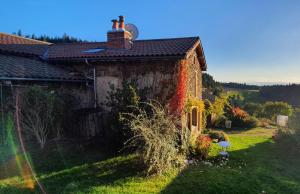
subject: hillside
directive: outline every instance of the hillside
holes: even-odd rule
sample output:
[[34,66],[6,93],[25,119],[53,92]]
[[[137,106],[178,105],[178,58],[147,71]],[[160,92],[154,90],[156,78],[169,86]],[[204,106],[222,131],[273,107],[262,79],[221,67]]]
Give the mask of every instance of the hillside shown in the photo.
[[295,107],[300,107],[300,85],[295,84],[287,85],[282,85],[264,86],[250,85],[238,83],[221,83],[221,84],[225,91],[237,91],[241,92],[245,96],[249,96],[250,99],[251,97],[251,101],[259,102],[274,101],[279,101],[286,102],[290,104]]

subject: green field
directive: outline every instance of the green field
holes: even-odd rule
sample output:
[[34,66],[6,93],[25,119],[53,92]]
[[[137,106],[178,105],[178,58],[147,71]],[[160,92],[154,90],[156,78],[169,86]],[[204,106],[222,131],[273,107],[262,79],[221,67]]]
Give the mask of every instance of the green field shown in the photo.
[[[196,165],[190,165],[181,171],[175,170],[161,176],[145,177],[140,171],[140,165],[138,165],[135,155],[117,156],[106,154],[100,150],[76,148],[62,144],[50,146],[46,151],[36,151],[30,153],[32,165],[42,186],[48,194],[71,193],[188,193],[289,193],[300,193],[300,153],[295,153],[289,149],[289,141],[283,144],[275,143],[271,138],[274,131],[269,129],[261,129],[259,128],[246,131],[233,132],[229,132],[230,140],[232,145],[230,149],[230,157],[228,163],[223,165],[216,160],[216,155],[220,151],[217,145],[214,145],[211,151],[209,160],[213,165],[201,163]],[[21,177],[20,170],[14,160],[16,158],[11,158],[11,160],[3,160],[0,169],[0,193],[6,194],[15,193],[41,193],[39,187],[31,181],[32,177],[28,176],[24,176],[24,170]],[[20,162],[25,162],[21,158]]]

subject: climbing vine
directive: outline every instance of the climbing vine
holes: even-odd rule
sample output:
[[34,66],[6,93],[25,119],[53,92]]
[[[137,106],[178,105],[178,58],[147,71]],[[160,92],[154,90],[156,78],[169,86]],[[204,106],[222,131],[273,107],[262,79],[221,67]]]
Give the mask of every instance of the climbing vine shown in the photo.
[[201,129],[204,129],[206,126],[206,116],[207,118],[205,111],[205,105],[204,101],[197,98],[189,97],[187,100],[185,107],[185,112],[187,113],[192,111],[192,108],[197,108],[197,110],[201,115],[200,125]]
[[178,81],[175,93],[173,97],[171,99],[169,103],[169,108],[171,113],[177,115],[181,115],[185,105],[187,93],[187,74],[188,76],[187,68],[187,64],[184,60],[180,63],[178,77]]
[[203,101],[197,98],[195,98],[189,97],[186,104],[185,108],[185,112],[189,112],[191,111],[193,107],[197,107],[197,110],[201,112],[203,112],[205,109],[205,105]]

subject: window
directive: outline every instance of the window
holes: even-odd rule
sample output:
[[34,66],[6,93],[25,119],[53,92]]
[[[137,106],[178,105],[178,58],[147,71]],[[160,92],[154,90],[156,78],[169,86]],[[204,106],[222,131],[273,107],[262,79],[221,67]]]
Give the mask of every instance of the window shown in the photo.
[[198,116],[197,115],[197,110],[198,109],[194,108],[192,110],[192,126],[197,126],[198,122],[197,121]]

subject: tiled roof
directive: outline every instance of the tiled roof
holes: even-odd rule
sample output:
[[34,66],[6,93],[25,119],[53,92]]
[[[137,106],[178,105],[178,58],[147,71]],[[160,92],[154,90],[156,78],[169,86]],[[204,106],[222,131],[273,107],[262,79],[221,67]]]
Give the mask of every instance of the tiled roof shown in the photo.
[[[190,37],[188,38],[159,39],[149,40],[138,40],[134,41],[131,49],[108,49],[106,46],[106,42],[82,43],[59,44],[55,44],[49,47],[48,56],[49,59],[61,59],[84,58],[106,58],[129,57],[153,57],[160,56],[158,57],[169,56],[185,56],[189,50],[191,50],[197,43],[201,43],[198,37]],[[92,52],[94,48],[100,50],[97,52]]]
[[77,75],[60,67],[55,66],[41,61],[40,60],[26,57],[16,56],[4,54],[0,54],[0,80],[11,80],[18,79],[22,80],[23,79],[36,80],[59,81],[87,81],[83,76]]
[[38,56],[43,58],[46,60],[73,60],[84,58],[94,58],[98,60],[112,60],[139,57],[137,58],[166,57],[184,57],[188,55],[191,50],[195,49],[199,54],[199,58],[202,66],[204,71],[206,67],[205,58],[199,37],[174,38],[168,39],[139,40],[133,41],[132,49],[113,49],[107,48],[107,42],[93,42],[85,43],[87,42],[60,44],[51,44],[46,42],[38,41],[12,35],[0,33],[0,52],[25,55],[26,56]]
[[[0,33],[0,51],[30,55],[42,56],[51,60],[59,60],[79,58],[107,58],[130,57],[153,57],[176,56],[185,56],[190,49],[194,48],[195,44],[200,43],[199,37],[176,38],[166,39],[140,40],[133,41],[132,48],[130,49],[108,49],[105,42],[76,43],[56,44],[52,44],[45,42],[39,41],[2,33]],[[92,50],[97,48],[98,52],[88,52]]]
[[22,37],[20,36],[3,33],[0,33],[0,44],[6,45],[7,44],[19,44],[17,45],[23,44],[28,45],[32,44],[37,45],[37,44],[42,45],[50,45],[51,43],[31,39]]
[[47,51],[49,47],[49,45],[45,45],[39,44],[35,45],[31,44],[6,44],[4,45],[0,44],[0,51],[5,52],[19,54],[33,56],[44,56]]

